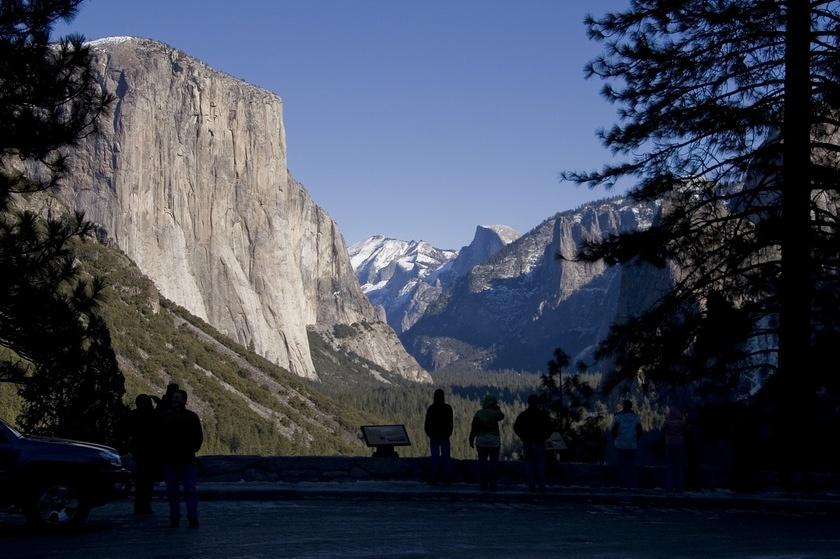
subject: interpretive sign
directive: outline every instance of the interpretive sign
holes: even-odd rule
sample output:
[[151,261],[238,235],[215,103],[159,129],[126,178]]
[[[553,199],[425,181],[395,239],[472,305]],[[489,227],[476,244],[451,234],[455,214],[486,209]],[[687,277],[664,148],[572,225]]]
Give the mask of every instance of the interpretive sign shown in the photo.
[[410,446],[411,443],[404,425],[368,425],[360,427],[365,441],[368,447],[395,446]]
[[568,448],[562,436],[559,432],[553,432],[549,438],[546,443],[546,449],[549,450],[559,451],[562,450],[567,450]]

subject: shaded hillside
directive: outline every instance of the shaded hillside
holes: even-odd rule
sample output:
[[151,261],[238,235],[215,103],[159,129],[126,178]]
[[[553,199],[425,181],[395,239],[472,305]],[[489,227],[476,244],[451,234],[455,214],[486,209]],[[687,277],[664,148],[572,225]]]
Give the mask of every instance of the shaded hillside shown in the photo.
[[79,262],[83,270],[103,277],[109,285],[102,311],[111,332],[115,352],[126,379],[127,399],[132,401],[139,392],[160,394],[169,381],[177,382],[190,393],[190,406],[202,417],[206,438],[202,453],[271,454],[359,454],[365,451],[357,436],[358,425],[377,421],[376,417],[339,403],[317,392],[300,378],[231,340],[182,308],[161,297],[150,280],[141,274],[137,266],[119,251],[94,242],[88,242],[77,245]]
[[[223,335],[182,308],[161,297],[150,280],[141,274],[135,265],[117,249],[92,242],[77,244],[78,264],[87,272],[103,276],[109,286],[101,310],[108,324],[120,366],[126,378],[127,402],[131,404],[138,393],[162,394],[166,383],[174,380],[187,389],[190,395],[189,406],[202,416],[206,438],[202,454],[323,455],[370,455],[357,436],[361,424],[404,423],[414,446],[398,450],[402,456],[422,456],[428,454],[428,444],[422,429],[425,412],[435,388],[444,387],[455,414],[455,431],[451,442],[454,457],[465,458],[475,455],[467,443],[470,421],[485,394],[497,396],[507,417],[502,426],[503,452],[508,457],[520,449],[511,427],[516,414],[523,409],[526,396],[538,388],[539,376],[509,372],[471,374],[441,373],[435,376],[433,385],[412,382],[352,352],[335,350],[336,342],[356,336],[358,330],[371,326],[360,323],[335,327],[327,341],[323,332],[313,328],[308,332],[312,356],[320,381],[305,380],[279,367]],[[0,384],[0,417],[13,422],[20,408],[14,385]]]

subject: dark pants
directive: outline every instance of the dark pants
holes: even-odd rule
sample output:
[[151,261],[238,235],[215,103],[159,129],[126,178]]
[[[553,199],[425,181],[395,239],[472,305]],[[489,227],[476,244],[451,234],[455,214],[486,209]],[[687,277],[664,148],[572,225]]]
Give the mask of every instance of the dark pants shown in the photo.
[[496,486],[496,476],[497,464],[500,452],[500,447],[476,447],[479,463],[479,470],[480,486],[482,490],[495,490]]
[[430,477],[432,481],[438,481],[449,482],[450,452],[450,442],[448,438],[429,438],[430,450],[430,462],[431,468]]
[[671,445],[666,446],[667,462],[668,469],[667,474],[667,490],[680,492],[684,490],[685,480],[685,449],[683,445]]
[[156,465],[155,461],[149,458],[141,457],[135,457],[135,488],[134,511],[137,513],[148,513],[152,512],[151,505],[152,493],[155,477]]
[[164,473],[167,489],[167,493],[170,511],[170,519],[175,520],[180,519],[180,507],[179,484],[183,484],[184,494],[184,500],[186,501],[187,517],[192,520],[197,520],[198,516],[197,511],[197,503],[198,503],[196,486],[197,472],[196,465],[193,461],[189,463],[177,464],[170,463],[164,464]]
[[545,488],[546,483],[545,479],[546,457],[545,443],[523,443],[523,449],[528,485],[531,490],[537,487]]
[[617,453],[617,468],[619,485],[628,488],[632,488],[636,486],[636,449],[616,449]]

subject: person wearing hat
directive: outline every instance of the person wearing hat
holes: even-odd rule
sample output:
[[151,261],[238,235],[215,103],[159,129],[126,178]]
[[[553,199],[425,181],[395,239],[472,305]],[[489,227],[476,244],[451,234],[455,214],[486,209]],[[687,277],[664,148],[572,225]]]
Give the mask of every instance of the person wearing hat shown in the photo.
[[471,448],[475,448],[478,453],[480,486],[482,491],[495,490],[496,486],[496,468],[500,453],[501,443],[499,424],[504,418],[496,398],[487,395],[482,402],[482,408],[476,412],[472,420],[469,442]]

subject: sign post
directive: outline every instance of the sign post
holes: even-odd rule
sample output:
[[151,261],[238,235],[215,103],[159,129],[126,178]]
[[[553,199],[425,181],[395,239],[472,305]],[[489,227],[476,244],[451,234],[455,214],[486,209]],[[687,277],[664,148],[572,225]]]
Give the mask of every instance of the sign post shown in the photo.
[[395,446],[412,446],[404,425],[367,425],[361,427],[363,437],[367,446],[374,449],[373,457],[395,458],[399,456],[394,449]]

